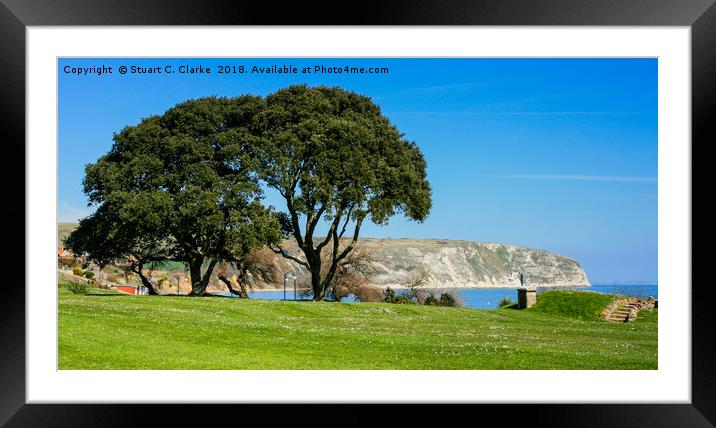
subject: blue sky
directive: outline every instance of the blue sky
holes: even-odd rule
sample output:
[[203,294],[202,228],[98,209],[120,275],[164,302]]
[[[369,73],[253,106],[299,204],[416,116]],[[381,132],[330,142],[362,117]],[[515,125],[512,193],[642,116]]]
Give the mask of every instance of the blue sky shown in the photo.
[[[408,222],[396,216],[388,226],[364,225],[363,237],[444,238],[509,243],[552,251],[579,260],[592,282],[657,281],[657,59],[195,59],[59,59],[58,219],[72,222],[92,212],[81,189],[84,167],[111,149],[113,133],[152,114],[158,114],[186,99],[211,95],[234,96],[247,93],[263,95],[294,83],[335,85],[370,96],[405,136],[417,143],[427,159],[429,180],[433,189],[433,209],[425,223]],[[389,67],[389,74],[356,75],[344,74],[216,74],[219,65],[267,66],[289,64],[298,67],[328,66]],[[150,66],[208,65],[211,75],[166,74],[136,75],[116,73],[120,64]],[[114,74],[78,76],[62,72],[67,65],[74,67],[112,66]],[[267,202],[279,208],[283,206],[274,193],[267,194]]]

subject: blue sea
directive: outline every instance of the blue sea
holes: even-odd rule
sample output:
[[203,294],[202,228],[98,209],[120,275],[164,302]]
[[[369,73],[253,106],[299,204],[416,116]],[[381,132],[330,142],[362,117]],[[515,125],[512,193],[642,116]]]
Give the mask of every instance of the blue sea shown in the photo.
[[[477,289],[460,289],[455,292],[463,302],[464,307],[468,308],[485,309],[495,309],[502,298],[506,297],[516,302],[517,300],[517,290],[510,288],[481,288]],[[592,287],[580,288],[569,288],[573,290],[586,290],[600,293],[619,294],[634,297],[644,298],[651,296],[658,299],[658,284],[593,284]],[[270,291],[254,291],[250,293],[250,298],[268,300],[279,300],[284,299],[284,290]],[[286,289],[285,298],[289,300],[298,299],[302,299],[301,295],[295,297],[292,289]],[[539,294],[550,289],[545,288],[537,288],[537,294]],[[454,292],[454,289],[448,290],[441,290],[437,289],[432,291],[438,294],[442,291],[447,291]],[[343,301],[356,301],[350,296]]]

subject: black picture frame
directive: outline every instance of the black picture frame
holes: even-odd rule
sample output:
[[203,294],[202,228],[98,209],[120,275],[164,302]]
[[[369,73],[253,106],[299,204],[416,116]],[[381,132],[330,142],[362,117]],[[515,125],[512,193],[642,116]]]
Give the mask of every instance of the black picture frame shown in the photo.
[[[6,197],[15,202],[5,211],[13,225],[24,224],[24,232],[33,226],[26,221],[24,204],[26,188],[15,185],[18,175],[25,177],[25,145],[25,47],[27,26],[182,25],[444,25],[690,26],[692,35],[692,149],[716,140],[710,125],[716,121],[712,106],[716,104],[716,7],[713,0],[530,0],[450,1],[433,0],[418,2],[388,1],[362,1],[343,4],[321,4],[230,1],[201,2],[194,0],[115,1],[81,0],[0,0],[0,83],[1,133],[6,159],[11,159],[16,169],[12,170],[6,164]],[[0,423],[9,426],[113,426],[146,425],[158,415],[163,425],[203,423],[220,418],[238,422],[248,417],[260,417],[258,425],[273,425],[280,419],[291,421],[292,425],[354,425],[372,422],[378,411],[336,407],[313,409],[302,405],[280,406],[268,404],[238,409],[238,405],[206,406],[192,405],[86,405],[26,404],[25,365],[25,276],[16,263],[11,277],[6,278],[0,296]],[[716,421],[714,318],[711,314],[709,284],[701,283],[692,288],[692,399],[690,404],[469,405],[444,411],[436,409],[408,410],[389,404],[389,419],[417,417],[423,420],[442,414],[452,420],[458,410],[470,419],[474,415],[494,415],[539,426],[712,426]],[[8,227],[18,235],[12,237],[9,258],[20,253],[26,270],[32,254],[25,254],[25,236],[20,236],[20,227]],[[333,418],[315,418],[328,410],[345,416],[339,423]]]

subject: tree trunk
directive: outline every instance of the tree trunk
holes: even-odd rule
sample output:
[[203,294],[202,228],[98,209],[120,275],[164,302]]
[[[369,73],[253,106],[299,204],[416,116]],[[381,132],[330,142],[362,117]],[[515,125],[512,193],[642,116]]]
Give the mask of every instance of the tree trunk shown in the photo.
[[[337,264],[351,252],[358,239],[360,228],[365,215],[357,217],[352,239],[350,243],[343,251],[339,252],[340,240],[344,234],[354,209],[353,205],[343,205],[337,209],[327,237],[314,248],[313,235],[315,228],[326,208],[324,204],[316,213],[312,211],[307,220],[305,238],[301,233],[298,220],[299,216],[293,204],[295,182],[293,187],[286,192],[285,196],[291,219],[292,232],[299,248],[303,251],[306,258],[305,262],[297,258],[287,254],[284,250],[272,248],[274,252],[307,268],[311,274],[311,284],[314,301],[322,301],[325,297],[325,293],[334,278]],[[321,278],[321,253],[323,249],[332,239],[334,243],[329,273],[323,281]],[[346,208],[347,210],[340,233],[338,230]]]
[[227,287],[231,294],[237,295],[241,298],[249,298],[246,288],[242,282],[238,280],[240,290],[234,289],[231,283],[231,280],[226,277],[222,275],[218,277]]
[[203,263],[203,257],[196,257],[188,263],[190,272],[190,277],[192,289],[189,293],[190,296],[197,295],[202,295],[196,293],[201,292],[203,295],[203,290],[200,291],[201,275],[201,266]]
[[140,274],[140,278],[144,287],[146,287],[149,295],[158,295],[151,282],[144,276]]
[[143,286],[147,288],[149,296],[150,295],[158,295],[152,284],[147,277],[144,276],[142,272],[142,267],[141,264],[138,268],[133,271],[139,276]]
[[189,262],[190,274],[192,285],[192,289],[189,294],[189,296],[202,296],[206,295],[206,290],[212,273],[217,261],[213,258],[210,262],[206,270],[202,276],[201,268],[205,259],[203,256],[198,256]]
[[304,251],[309,267],[309,272],[311,272],[311,287],[313,290],[313,300],[320,301],[318,300],[323,300],[323,285],[321,279],[321,252],[314,249],[311,237],[308,237],[307,241],[307,247]]
[[331,266],[328,273],[325,278],[322,285],[323,292],[325,295],[325,292],[331,284],[335,276],[335,274],[337,267],[337,263],[334,261]]
[[318,301],[323,300],[324,295],[323,288],[323,284],[321,280],[321,271],[319,266],[318,271],[311,270],[311,288],[313,288],[313,300]]
[[248,291],[246,286],[246,282],[248,275],[246,270],[241,270],[238,276],[237,277],[237,282],[239,285],[242,299],[243,298],[249,298]]

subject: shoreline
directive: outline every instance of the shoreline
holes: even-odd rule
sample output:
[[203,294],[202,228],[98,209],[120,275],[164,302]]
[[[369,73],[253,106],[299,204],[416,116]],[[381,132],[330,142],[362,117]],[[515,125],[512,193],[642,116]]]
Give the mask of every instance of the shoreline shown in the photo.
[[[447,286],[443,287],[421,287],[417,290],[496,290],[515,289],[519,289],[522,287],[508,286],[478,287],[452,287]],[[573,286],[552,286],[546,287],[542,286],[538,286],[535,288],[546,289],[563,289],[586,288],[590,288],[594,285],[575,285]],[[254,289],[249,292],[284,292],[283,288],[268,288],[264,289]],[[370,286],[373,288],[380,289],[384,289],[389,287],[396,290],[406,290],[410,287],[402,286]],[[287,288],[286,289],[287,292],[293,292],[293,287]],[[605,284],[595,284],[598,285],[607,285]],[[298,289],[301,290],[308,290],[306,289]]]
[[[595,286],[631,287],[658,286],[658,282],[651,284],[593,284],[587,285],[555,286],[536,286],[537,289],[569,289],[592,288]],[[502,286],[480,287],[423,287],[418,289],[427,290],[454,290],[458,291],[463,290],[494,290],[517,289],[522,288],[518,286]],[[251,290],[250,293],[257,292],[283,292],[283,288],[270,288],[258,289]],[[397,290],[404,290],[409,289],[409,287],[401,286],[390,286],[390,288]],[[370,286],[374,288],[384,289],[389,286]],[[293,292],[293,287],[286,288],[287,292]]]

